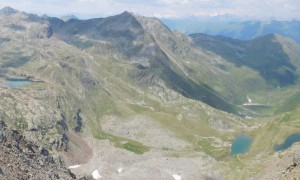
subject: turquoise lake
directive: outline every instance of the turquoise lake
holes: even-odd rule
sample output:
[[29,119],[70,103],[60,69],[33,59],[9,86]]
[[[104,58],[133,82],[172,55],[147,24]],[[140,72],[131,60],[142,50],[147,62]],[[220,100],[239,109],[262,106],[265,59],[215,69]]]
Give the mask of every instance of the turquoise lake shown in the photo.
[[287,137],[284,143],[279,145],[275,145],[274,147],[274,151],[279,151],[284,150],[288,148],[294,144],[296,142],[300,142],[300,133],[296,133],[294,134],[293,134]]
[[231,155],[241,154],[246,153],[249,149],[252,143],[252,137],[242,133],[243,134],[239,134],[235,139],[232,145],[231,150]]
[[6,80],[4,83],[4,85],[10,87],[15,88],[19,88],[21,87],[29,84],[32,83],[31,81],[27,80],[19,80],[15,79],[17,80]]

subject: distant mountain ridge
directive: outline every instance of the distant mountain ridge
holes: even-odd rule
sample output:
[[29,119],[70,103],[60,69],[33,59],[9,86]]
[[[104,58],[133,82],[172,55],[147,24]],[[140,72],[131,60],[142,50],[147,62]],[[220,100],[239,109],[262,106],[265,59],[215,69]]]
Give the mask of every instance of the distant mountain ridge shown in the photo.
[[266,35],[274,33],[279,34],[283,36],[288,37],[300,43],[300,35],[299,31],[300,27],[300,21],[296,20],[288,21],[280,21],[276,20],[264,21],[255,20],[251,21],[217,21],[211,20],[207,21],[203,21],[195,19],[192,20],[188,19],[162,19],[162,22],[166,24],[170,29],[174,30],[178,30],[182,32],[190,34],[197,33],[202,33],[212,35],[221,35],[237,39],[246,40],[252,39]]
[[8,15],[13,14],[19,12],[19,11],[8,6],[3,8],[0,10],[1,15],[2,14],[4,14]]
[[74,15],[65,15],[67,16],[63,16],[59,18],[66,22],[69,20],[74,19],[80,19]]
[[295,84],[298,78],[296,70],[298,65],[292,63],[289,58],[288,54],[284,53],[284,46],[288,46],[294,43],[280,35],[272,34],[254,39],[245,41],[219,36],[210,36],[203,34],[192,34],[191,36],[197,44],[204,49],[214,52],[222,56],[227,60],[233,63],[237,66],[247,66],[253,69],[258,71],[269,83],[273,83],[275,85],[284,86],[288,85]]

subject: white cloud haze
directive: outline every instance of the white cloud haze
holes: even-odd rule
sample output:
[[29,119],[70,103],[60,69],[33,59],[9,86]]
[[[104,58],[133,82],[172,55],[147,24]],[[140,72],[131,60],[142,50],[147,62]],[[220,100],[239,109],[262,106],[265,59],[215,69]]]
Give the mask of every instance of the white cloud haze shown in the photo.
[[19,10],[27,12],[41,14],[47,14],[53,16],[60,16],[68,14],[73,14],[83,18],[99,17],[118,14],[126,10],[132,12],[146,16],[167,17],[207,16],[213,16],[229,14],[241,17],[246,17],[256,19],[266,19],[273,18],[283,20],[300,19],[300,0],[151,0],[73,0],[0,0],[0,7],[10,6]]

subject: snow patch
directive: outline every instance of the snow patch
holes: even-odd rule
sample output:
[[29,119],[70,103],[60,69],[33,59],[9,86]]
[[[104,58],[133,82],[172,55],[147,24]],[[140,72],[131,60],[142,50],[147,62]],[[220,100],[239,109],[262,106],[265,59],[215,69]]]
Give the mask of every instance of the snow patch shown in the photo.
[[181,180],[182,179],[180,175],[173,174],[173,178],[176,180]]
[[93,178],[96,179],[100,179],[102,177],[99,173],[97,169],[92,173]]
[[118,171],[118,173],[122,173],[123,169],[124,168],[120,168],[116,171]]
[[252,101],[248,96],[247,98],[248,102],[251,103],[252,103]]
[[75,169],[81,166],[80,164],[71,166],[67,167],[70,169]]

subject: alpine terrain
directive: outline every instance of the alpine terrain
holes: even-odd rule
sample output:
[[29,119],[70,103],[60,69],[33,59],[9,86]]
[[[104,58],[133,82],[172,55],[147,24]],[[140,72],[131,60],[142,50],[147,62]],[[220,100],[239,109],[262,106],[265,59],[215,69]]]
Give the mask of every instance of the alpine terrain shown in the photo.
[[[296,144],[285,150],[277,151],[275,147],[285,142],[286,138],[300,132],[300,80],[300,45],[293,40],[278,34],[270,34],[250,40],[239,40],[221,36],[214,36],[198,33],[189,35],[171,30],[158,19],[140,16],[127,12],[112,17],[81,20],[73,16],[58,18],[25,13],[6,6],[0,13],[0,179],[151,179],[286,179],[299,178],[300,166],[300,146]],[[242,153],[234,154],[235,140],[242,134],[249,136],[251,145]]]

